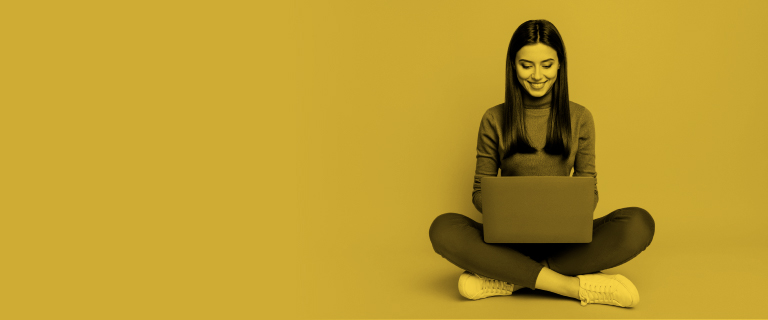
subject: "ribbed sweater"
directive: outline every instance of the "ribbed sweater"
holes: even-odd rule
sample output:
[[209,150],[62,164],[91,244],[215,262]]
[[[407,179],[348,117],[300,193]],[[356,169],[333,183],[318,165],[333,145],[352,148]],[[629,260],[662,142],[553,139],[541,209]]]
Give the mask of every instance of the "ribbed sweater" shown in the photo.
[[509,158],[502,160],[500,152],[504,143],[501,124],[503,103],[486,110],[481,121],[478,135],[476,168],[473,187],[472,200],[475,207],[482,213],[481,178],[485,176],[497,176],[500,168],[502,176],[571,176],[572,168],[574,177],[585,176],[595,177],[595,208],[598,201],[598,196],[595,166],[595,129],[592,115],[588,109],[569,100],[572,136],[571,153],[567,160],[563,160],[561,155],[549,155],[542,150],[546,143],[547,124],[551,107],[551,92],[540,98],[535,98],[524,93],[525,122],[528,139],[537,152],[529,154],[518,153]]

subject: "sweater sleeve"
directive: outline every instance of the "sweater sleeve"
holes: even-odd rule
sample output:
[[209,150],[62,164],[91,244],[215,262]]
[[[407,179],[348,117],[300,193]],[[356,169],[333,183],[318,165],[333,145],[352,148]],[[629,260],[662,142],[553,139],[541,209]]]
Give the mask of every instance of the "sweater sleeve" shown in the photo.
[[598,194],[595,165],[595,127],[593,117],[590,111],[585,108],[583,115],[578,123],[580,127],[579,132],[578,147],[575,159],[573,177],[582,176],[590,176],[595,178],[594,200],[594,208],[596,208],[599,198]]
[[474,179],[472,197],[472,201],[477,210],[482,214],[481,178],[487,176],[497,176],[500,164],[499,145],[499,135],[497,128],[496,120],[490,108],[484,114],[480,124],[477,143],[476,169]]

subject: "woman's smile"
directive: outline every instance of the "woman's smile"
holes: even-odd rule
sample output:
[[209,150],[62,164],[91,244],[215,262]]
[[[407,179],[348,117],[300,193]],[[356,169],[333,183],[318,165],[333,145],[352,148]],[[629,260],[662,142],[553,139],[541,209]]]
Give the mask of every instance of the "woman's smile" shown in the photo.
[[547,81],[541,82],[536,83],[528,81],[530,82],[532,88],[536,90],[539,90],[543,88],[545,84],[548,80]]

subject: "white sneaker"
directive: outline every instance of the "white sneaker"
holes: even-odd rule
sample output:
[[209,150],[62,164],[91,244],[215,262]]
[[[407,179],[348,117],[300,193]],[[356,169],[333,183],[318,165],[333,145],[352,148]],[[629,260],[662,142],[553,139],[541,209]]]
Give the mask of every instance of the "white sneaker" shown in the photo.
[[625,277],[619,274],[611,275],[600,273],[592,274],[578,275],[580,283],[579,296],[582,306],[592,303],[597,303],[625,307],[631,307],[636,306],[639,302],[639,294],[636,287]]
[[489,278],[465,271],[460,277],[458,285],[460,294],[466,298],[473,300],[502,295],[511,295],[513,291],[514,285],[502,281]]

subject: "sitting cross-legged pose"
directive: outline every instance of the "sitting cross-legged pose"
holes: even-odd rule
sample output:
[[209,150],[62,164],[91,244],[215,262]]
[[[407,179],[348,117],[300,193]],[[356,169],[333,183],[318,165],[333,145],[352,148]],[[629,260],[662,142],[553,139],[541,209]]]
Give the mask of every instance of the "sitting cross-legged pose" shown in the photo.
[[[553,24],[545,20],[530,20],[519,26],[512,36],[507,53],[505,102],[488,109],[482,117],[477,142],[477,158],[472,202],[482,214],[481,178],[497,175],[500,168],[502,176],[569,176],[573,169],[573,176],[595,177],[595,129],[592,115],[586,108],[569,100],[565,49],[560,34]],[[429,234],[434,250],[452,263],[466,271],[459,276],[459,293],[470,300],[500,295],[509,295],[521,288],[541,289],[580,300],[582,305],[593,303],[632,307],[639,303],[639,294],[634,284],[623,275],[611,275],[600,272],[629,261],[650,246],[655,230],[654,220],[646,210],[635,206],[619,209],[593,221],[592,243],[542,243],[508,244],[486,243],[483,237],[483,225],[461,214],[447,213],[438,216],[431,225]],[[596,206],[599,198],[595,182],[594,201]]]

